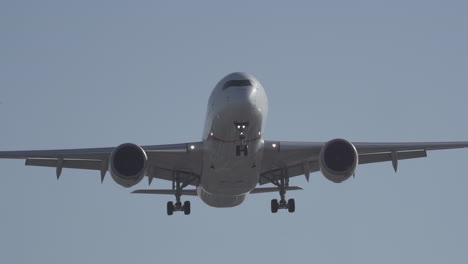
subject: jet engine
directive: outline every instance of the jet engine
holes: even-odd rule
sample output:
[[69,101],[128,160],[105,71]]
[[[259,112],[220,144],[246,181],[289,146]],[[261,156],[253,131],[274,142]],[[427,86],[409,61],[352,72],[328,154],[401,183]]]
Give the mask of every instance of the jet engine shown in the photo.
[[113,150],[110,156],[109,161],[109,170],[111,175],[115,182],[124,187],[131,187],[137,184],[142,180],[146,173],[147,168],[148,160],[147,156],[144,150],[140,147],[134,144],[130,143],[126,143],[120,145]]
[[340,183],[346,180],[354,174],[358,163],[358,154],[355,146],[351,143],[343,139],[333,139],[324,145],[321,150],[319,159],[320,169],[323,175],[329,180],[336,183]]

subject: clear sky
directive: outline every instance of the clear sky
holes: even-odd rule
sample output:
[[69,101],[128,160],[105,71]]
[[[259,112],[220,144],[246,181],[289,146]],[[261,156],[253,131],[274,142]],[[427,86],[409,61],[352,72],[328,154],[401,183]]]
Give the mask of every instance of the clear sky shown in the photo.
[[[339,137],[355,141],[417,141],[468,140],[468,5],[466,1],[128,1],[33,1],[1,0],[0,5],[0,150],[96,147],[115,146],[121,143],[160,144],[200,140],[208,97],[217,80],[234,71],[248,71],[261,81],[269,97],[270,109],[265,138],[281,140],[324,141]],[[330,183],[320,174],[313,174],[309,185],[302,176],[291,182],[304,187],[304,191],[288,193],[288,198],[296,198],[296,213],[270,214],[270,202],[277,194],[252,195],[239,207],[228,209],[211,208],[192,196],[192,215],[165,216],[165,203],[173,197],[129,194],[135,188],[147,188],[146,180],[130,190],[120,187],[108,176],[101,185],[98,172],[64,170],[58,183],[53,168],[24,167],[24,161],[0,160],[0,263],[382,263],[468,263],[468,149],[428,152],[429,158],[400,162],[398,175],[394,173],[390,163],[360,166],[355,177],[341,184]],[[170,183],[154,180],[151,188],[167,188]]]

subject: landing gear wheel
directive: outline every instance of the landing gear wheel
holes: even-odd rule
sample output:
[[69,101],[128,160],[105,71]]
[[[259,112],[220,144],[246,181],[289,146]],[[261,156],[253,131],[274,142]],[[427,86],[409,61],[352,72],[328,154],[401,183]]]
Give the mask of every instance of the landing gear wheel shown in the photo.
[[191,208],[190,201],[185,201],[183,206],[183,210],[185,215],[189,215],[191,211]]
[[240,156],[241,150],[240,151],[240,146],[236,146],[236,156]]
[[289,199],[288,202],[287,207],[288,205],[288,212],[291,213],[295,212],[295,200],[293,199]]
[[271,212],[273,213],[277,213],[279,208],[278,200],[276,199],[272,199],[271,202]]
[[245,145],[243,148],[244,156],[247,156],[248,154],[248,145]]
[[173,202],[169,201],[168,203],[167,201],[167,215],[173,215],[174,210],[174,206]]

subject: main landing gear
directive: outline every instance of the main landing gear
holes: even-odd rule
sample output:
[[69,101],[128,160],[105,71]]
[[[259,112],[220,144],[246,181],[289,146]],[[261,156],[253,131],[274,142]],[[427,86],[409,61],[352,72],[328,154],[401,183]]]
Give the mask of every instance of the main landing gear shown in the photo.
[[182,204],[181,200],[182,192],[183,188],[184,188],[190,184],[186,183],[188,182],[182,183],[180,177],[176,172],[173,180],[173,184],[172,189],[175,190],[176,202],[168,201],[167,204],[167,215],[172,215],[176,211],[183,211],[185,215],[189,215],[191,212],[191,206],[190,201],[186,201]]
[[278,209],[287,209],[289,213],[291,213],[295,212],[295,200],[293,199],[289,199],[286,203],[286,200],[285,199],[281,199],[278,203],[278,200],[276,199],[272,199],[271,202],[271,212],[273,213],[277,213],[278,211]]
[[190,201],[185,201],[183,204],[179,201],[178,200],[175,204],[171,201],[168,201],[167,204],[167,214],[169,215],[173,215],[174,211],[183,211],[185,215],[189,215],[191,211],[191,208]]
[[287,174],[285,170],[282,170],[281,175],[278,179],[273,180],[266,176],[263,177],[279,188],[280,200],[274,199],[271,200],[271,212],[273,213],[277,213],[279,209],[287,209],[289,213],[291,213],[295,212],[295,200],[293,199],[286,200],[285,195],[286,197],[286,190],[289,186],[289,178],[286,177]]

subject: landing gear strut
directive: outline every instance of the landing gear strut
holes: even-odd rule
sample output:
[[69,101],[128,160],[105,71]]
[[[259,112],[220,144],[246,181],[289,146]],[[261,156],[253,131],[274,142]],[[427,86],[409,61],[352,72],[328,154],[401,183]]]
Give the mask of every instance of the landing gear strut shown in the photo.
[[242,152],[244,156],[247,156],[248,154],[248,145],[244,145],[242,141],[241,140],[241,145],[237,145],[236,148],[236,156],[240,156],[241,154]]
[[175,172],[172,189],[175,190],[176,201],[175,204],[171,201],[167,202],[167,215],[172,215],[176,211],[183,211],[185,215],[189,215],[191,212],[191,208],[190,201],[185,201],[182,205],[181,199],[183,187],[184,188],[189,185],[187,184],[189,183],[182,183],[180,179],[180,177],[177,172]]
[[295,212],[295,200],[293,199],[286,200],[286,188],[289,187],[289,177],[288,179],[286,175],[287,175],[286,170],[282,170],[281,172],[281,176],[277,179],[273,180],[268,177],[264,176],[266,179],[279,188],[280,200],[274,199],[271,200],[271,212],[273,213],[277,213],[279,209],[287,209],[289,213],[291,213]]

